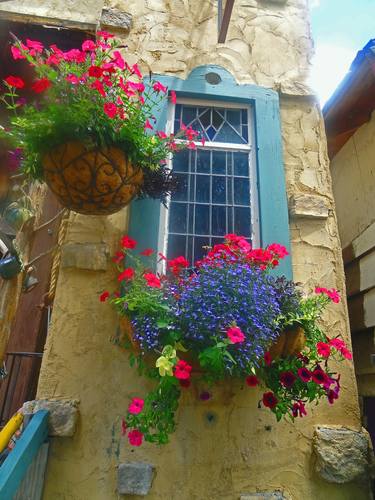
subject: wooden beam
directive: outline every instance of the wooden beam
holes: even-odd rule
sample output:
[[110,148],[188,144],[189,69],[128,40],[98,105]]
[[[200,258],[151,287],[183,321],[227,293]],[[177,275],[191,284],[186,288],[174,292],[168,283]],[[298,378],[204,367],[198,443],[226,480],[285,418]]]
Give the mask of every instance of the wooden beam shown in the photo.
[[[234,0],[226,0],[226,2],[223,15],[222,14],[222,19],[220,19],[221,15],[221,9],[219,9],[219,28],[218,43],[225,43],[230,20],[232,13],[234,2]],[[219,4],[221,4],[221,0],[219,0]]]

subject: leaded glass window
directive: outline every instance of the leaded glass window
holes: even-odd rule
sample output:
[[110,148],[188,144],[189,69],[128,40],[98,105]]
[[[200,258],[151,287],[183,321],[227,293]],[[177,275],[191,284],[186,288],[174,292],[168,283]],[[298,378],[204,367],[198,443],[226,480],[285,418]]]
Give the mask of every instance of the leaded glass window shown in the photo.
[[197,130],[206,141],[203,147],[198,141],[196,150],[185,150],[175,154],[172,164],[173,170],[179,181],[179,187],[171,197],[166,217],[164,248],[169,259],[183,254],[191,263],[201,257],[204,251],[203,246],[211,246],[222,241],[226,233],[238,233],[253,241],[257,239],[257,212],[255,166],[251,141],[250,108],[205,106],[190,104],[178,103],[175,107],[173,122],[173,132],[177,132],[183,124]]

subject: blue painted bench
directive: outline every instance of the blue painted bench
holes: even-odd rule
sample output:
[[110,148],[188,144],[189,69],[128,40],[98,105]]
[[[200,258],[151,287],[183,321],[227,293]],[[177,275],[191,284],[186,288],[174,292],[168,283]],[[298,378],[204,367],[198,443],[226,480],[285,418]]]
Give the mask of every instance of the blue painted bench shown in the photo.
[[27,498],[41,498],[44,478],[44,472],[47,459],[48,445],[46,442],[48,435],[48,411],[41,410],[34,414],[14,448],[9,454],[0,468],[0,500],[13,500],[24,497],[21,491],[28,487],[25,483],[31,474],[30,482],[35,483],[35,494]]

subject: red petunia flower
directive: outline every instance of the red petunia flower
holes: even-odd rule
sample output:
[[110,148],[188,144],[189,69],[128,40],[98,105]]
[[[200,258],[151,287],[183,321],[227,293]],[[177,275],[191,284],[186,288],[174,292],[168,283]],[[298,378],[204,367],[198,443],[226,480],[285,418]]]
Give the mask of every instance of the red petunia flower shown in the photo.
[[235,326],[234,326],[227,328],[226,332],[229,339],[233,344],[240,343],[241,343],[245,340],[245,336],[244,334],[239,327]]
[[342,339],[336,338],[329,340],[329,344],[333,347],[338,350],[341,350],[342,348],[346,348],[346,344],[345,343]]
[[82,44],[82,50],[85,51],[95,51],[96,47],[96,44],[91,40],[85,40]]
[[297,373],[299,377],[302,381],[307,383],[311,378],[311,373],[307,368],[303,367],[301,368],[299,368]]
[[114,37],[114,35],[109,33],[105,31],[97,31],[96,33],[97,37],[103,38],[105,40],[109,39]]
[[47,89],[52,86],[52,83],[48,78],[44,77],[43,78],[36,80],[32,86],[32,89],[37,93],[41,93]]
[[323,385],[328,383],[329,382],[329,378],[325,372],[320,368],[316,368],[312,373],[312,379],[316,384]]
[[255,386],[259,385],[259,379],[254,375],[249,375],[246,379],[246,384],[251,387],[255,387]]
[[352,354],[348,349],[344,347],[340,351],[342,355],[345,359],[352,360],[353,358]]
[[296,379],[296,378],[293,372],[289,371],[285,371],[287,372],[282,372],[280,375],[280,381],[283,386],[287,388],[288,388],[292,387]]
[[270,352],[266,351],[268,352],[265,352],[264,357],[265,364],[268,366],[270,366],[272,362],[272,358],[271,357]]
[[161,82],[156,82],[153,86],[154,91],[159,92],[157,93],[161,92],[166,93],[167,91],[167,87],[161,84]]
[[119,263],[123,260],[125,256],[123,252],[118,251],[114,254],[116,255],[112,258],[113,262],[118,263]]
[[262,399],[264,406],[269,408],[272,409],[277,405],[278,401],[278,400],[274,394],[273,392],[267,392],[263,394],[263,398]]
[[134,278],[135,272],[133,268],[127,268],[122,272],[120,273],[118,277],[118,281],[128,280],[132,280]]
[[121,238],[121,246],[124,248],[128,249],[132,249],[136,248],[137,244],[137,241],[133,239],[126,235]]
[[122,418],[121,423],[121,435],[124,436],[126,435],[127,427],[127,426],[126,422],[124,418]]
[[161,282],[160,280],[155,274],[151,273],[145,273],[144,276],[147,282],[147,285],[153,288],[161,288]]
[[177,379],[182,380],[186,380],[190,379],[192,368],[192,366],[187,363],[187,362],[183,360],[179,360],[174,369],[174,374]]
[[330,404],[333,404],[335,400],[337,400],[339,396],[337,391],[331,389],[327,391],[327,397]]
[[128,412],[134,415],[136,415],[142,412],[144,405],[144,400],[139,398],[133,398],[129,405],[128,410]]
[[[28,39],[27,38],[26,43],[27,47],[33,51],[35,55],[35,53],[41,53],[43,50],[43,45],[42,43],[38,41],[35,41]],[[30,52],[31,54],[31,51]]]
[[100,295],[99,299],[101,302],[105,302],[108,298],[110,295],[111,294],[107,291],[105,291]]
[[10,75],[3,80],[11,87],[17,88],[19,89],[23,88],[25,84],[22,78],[15,76]]
[[177,100],[176,93],[174,90],[171,90],[170,93],[171,102],[174,104],[176,104]]
[[153,130],[153,127],[148,119],[146,119],[146,121],[144,125],[144,129],[147,130],[145,129],[149,129]]
[[325,358],[327,358],[330,356],[331,352],[330,346],[326,343],[322,342],[318,342],[316,345],[317,349],[319,355]]
[[10,49],[14,60],[23,59],[27,58],[26,57],[19,48],[15,46],[11,46],[11,49]]
[[141,252],[140,251],[140,255],[146,256],[146,257],[151,255],[155,252],[154,251],[152,248],[148,248],[146,249]]
[[304,403],[301,401],[299,401],[293,404],[292,412],[293,416],[294,417],[298,417],[298,416],[302,418],[305,415],[307,415],[307,412],[306,412]]
[[97,66],[90,66],[88,70],[88,73],[90,77],[100,78],[103,74],[103,70],[101,67]]
[[128,433],[128,438],[130,445],[135,446],[139,446],[142,444],[143,438],[143,434],[139,431],[136,428]]
[[108,102],[103,105],[103,109],[105,113],[108,117],[112,119],[115,118],[115,117],[117,113],[117,106],[113,103]]

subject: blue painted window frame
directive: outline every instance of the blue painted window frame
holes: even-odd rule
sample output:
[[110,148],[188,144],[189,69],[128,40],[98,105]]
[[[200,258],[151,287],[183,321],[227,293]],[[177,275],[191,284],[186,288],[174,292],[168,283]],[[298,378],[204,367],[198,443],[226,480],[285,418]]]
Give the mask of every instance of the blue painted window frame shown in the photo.
[[[289,221],[282,148],[279,102],[278,94],[273,90],[249,84],[238,84],[230,73],[222,67],[215,65],[206,65],[195,68],[185,81],[177,77],[165,75],[156,75],[152,77],[168,87],[169,91],[174,90],[178,98],[192,98],[208,104],[209,100],[242,103],[247,106],[251,106],[254,111],[254,123],[256,147],[259,208],[260,240],[262,248],[274,242],[285,245],[290,253]],[[139,242],[139,248],[157,248],[159,237],[160,211],[160,204],[159,200],[146,199],[133,201],[130,208],[129,234]],[[167,121],[168,103],[166,102],[155,114],[156,121],[155,130],[164,130]],[[291,256],[281,261],[276,274],[282,274],[291,280],[292,276]],[[209,73],[216,73],[220,78],[220,82],[216,84],[208,83],[205,76]]]

